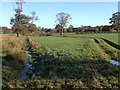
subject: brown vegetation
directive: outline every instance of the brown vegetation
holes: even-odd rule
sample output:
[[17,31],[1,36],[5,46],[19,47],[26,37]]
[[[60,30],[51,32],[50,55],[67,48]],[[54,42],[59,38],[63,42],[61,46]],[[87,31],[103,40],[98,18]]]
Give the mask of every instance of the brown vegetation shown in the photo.
[[20,62],[24,60],[25,48],[25,42],[26,38],[22,36],[16,38],[16,35],[14,34],[1,34],[0,36],[2,40],[2,53],[7,55],[6,56],[6,57],[11,59],[15,61],[16,62]]

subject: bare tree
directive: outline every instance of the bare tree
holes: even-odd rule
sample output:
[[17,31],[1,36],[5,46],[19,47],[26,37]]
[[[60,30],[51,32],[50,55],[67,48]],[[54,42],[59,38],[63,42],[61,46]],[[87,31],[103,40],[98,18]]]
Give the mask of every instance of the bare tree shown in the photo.
[[71,20],[71,16],[69,14],[62,12],[61,12],[57,14],[56,17],[57,18],[56,22],[58,22],[57,25],[58,23],[61,27],[60,31],[60,35],[63,35],[63,31],[66,26],[67,28],[67,23],[68,25],[70,18]]

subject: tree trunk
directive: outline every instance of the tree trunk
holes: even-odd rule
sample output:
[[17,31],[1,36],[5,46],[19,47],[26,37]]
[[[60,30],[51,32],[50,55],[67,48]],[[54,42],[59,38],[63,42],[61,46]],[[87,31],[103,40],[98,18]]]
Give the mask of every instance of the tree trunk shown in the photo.
[[19,37],[19,33],[17,33],[17,37]]
[[60,34],[61,35],[63,35],[63,29],[61,29]]

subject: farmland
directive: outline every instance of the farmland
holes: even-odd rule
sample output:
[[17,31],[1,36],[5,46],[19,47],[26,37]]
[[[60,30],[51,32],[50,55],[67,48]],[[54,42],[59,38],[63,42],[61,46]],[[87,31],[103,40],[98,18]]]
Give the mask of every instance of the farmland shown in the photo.
[[[106,52],[103,51],[107,50],[105,51],[111,51],[113,57],[109,57],[109,59],[112,58],[117,58],[117,55],[116,56],[115,53],[116,51],[116,55],[118,51],[118,49],[114,47],[113,47],[103,40],[102,39],[101,45],[103,46],[97,45],[97,43],[95,41],[96,37],[99,41],[97,42],[100,42],[101,38],[106,39],[111,42],[116,43],[114,44],[118,45],[118,34],[85,34],[81,35],[69,34],[65,34],[65,35],[61,37],[62,36],[53,36],[45,37],[41,37],[37,36],[32,38],[41,44],[46,46],[52,49],[61,50],[66,51],[64,52],[70,53],[74,55],[78,55],[80,58],[84,57],[82,58],[87,58],[87,57],[89,58],[96,57],[100,55],[102,55],[105,59],[109,54],[108,52],[106,56]],[[102,53],[105,53],[103,56]],[[105,48],[101,48],[102,47],[103,47]],[[101,49],[105,49],[103,50]]]
[[107,33],[103,33],[91,34],[79,34],[77,35],[73,33],[66,33],[63,35],[68,36],[69,36],[73,37],[71,36],[76,37],[88,37],[89,39],[89,37],[93,38],[91,37],[96,38],[94,37],[103,38],[109,40],[114,43],[117,44],[118,44],[118,39],[120,34],[119,33],[115,34],[117,33],[109,33],[105,34]]
[[38,90],[36,89],[45,90],[74,90],[85,89],[96,90],[98,89],[115,90],[120,88],[120,47],[119,43],[120,25],[120,13],[117,8],[120,6],[120,2],[110,2],[106,3],[102,2],[92,2],[88,3],[82,2],[48,2],[44,3],[38,2],[27,2],[24,0],[15,0],[15,2],[2,2],[3,15],[7,18],[2,18],[0,25],[0,41],[1,46],[0,50],[1,64],[0,62],[1,72],[0,76],[1,78],[0,85],[0,89],[4,90],[21,89],[29,90],[33,89]]
[[[34,68],[34,72],[36,75],[34,80],[32,80],[30,75],[32,70],[27,71],[28,78],[25,80],[19,80],[18,77],[21,71],[25,64],[25,58],[24,60],[25,50],[25,43],[26,37],[23,36],[19,37],[12,36],[2,37],[3,42],[2,46],[4,54],[3,59],[3,65],[2,69],[3,75],[2,80],[3,78],[3,88],[42,88],[46,89],[51,88],[119,88],[118,78],[120,74],[119,71],[119,67],[111,64],[109,62],[110,58],[114,58],[116,60],[120,60],[118,56],[118,54],[119,50],[116,48],[112,46],[102,39],[100,38],[104,38],[117,45],[118,36],[117,32],[116,34],[87,34],[83,35],[69,34],[65,34],[62,36],[60,36],[56,34],[52,36],[34,36],[30,37],[30,42],[32,46],[32,48],[29,52],[32,56],[33,58],[31,63],[33,63]],[[34,65],[33,61],[37,61],[38,63]],[[111,38],[111,36],[113,37],[115,38]],[[12,72],[9,71],[14,71]]]

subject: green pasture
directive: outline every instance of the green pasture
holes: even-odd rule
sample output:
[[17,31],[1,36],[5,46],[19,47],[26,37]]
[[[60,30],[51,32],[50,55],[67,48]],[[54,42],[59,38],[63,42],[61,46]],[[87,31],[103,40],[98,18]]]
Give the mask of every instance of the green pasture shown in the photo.
[[98,37],[96,38],[103,38],[109,40],[114,43],[118,45],[119,43],[118,42],[120,34],[118,33],[104,33],[90,34],[82,34],[68,33],[63,34],[66,36],[77,37],[83,37],[94,38]]
[[[111,58],[111,55],[108,55],[110,54],[105,52],[105,51],[112,52],[112,54],[114,54],[114,51],[115,53],[117,49],[114,48],[110,45],[108,44],[107,46],[106,44],[104,45],[105,42],[100,44],[103,44],[105,48],[108,48],[105,50],[101,50],[103,46],[100,47],[99,44],[97,45],[94,40],[96,38],[100,39],[101,38],[107,39],[108,40],[116,44],[118,44],[118,35],[117,33],[105,34],[79,34],[77,35],[73,33],[69,34],[67,34],[67,33],[62,36],[57,35],[49,36],[34,36],[33,39],[37,41],[39,44],[40,46],[41,44],[50,48],[53,49],[60,51],[61,50],[66,51],[64,52],[69,53],[76,56],[77,54],[77,58],[79,56],[81,58],[95,58],[99,57],[109,60],[107,59]],[[116,55],[112,55],[113,57],[118,55]]]

